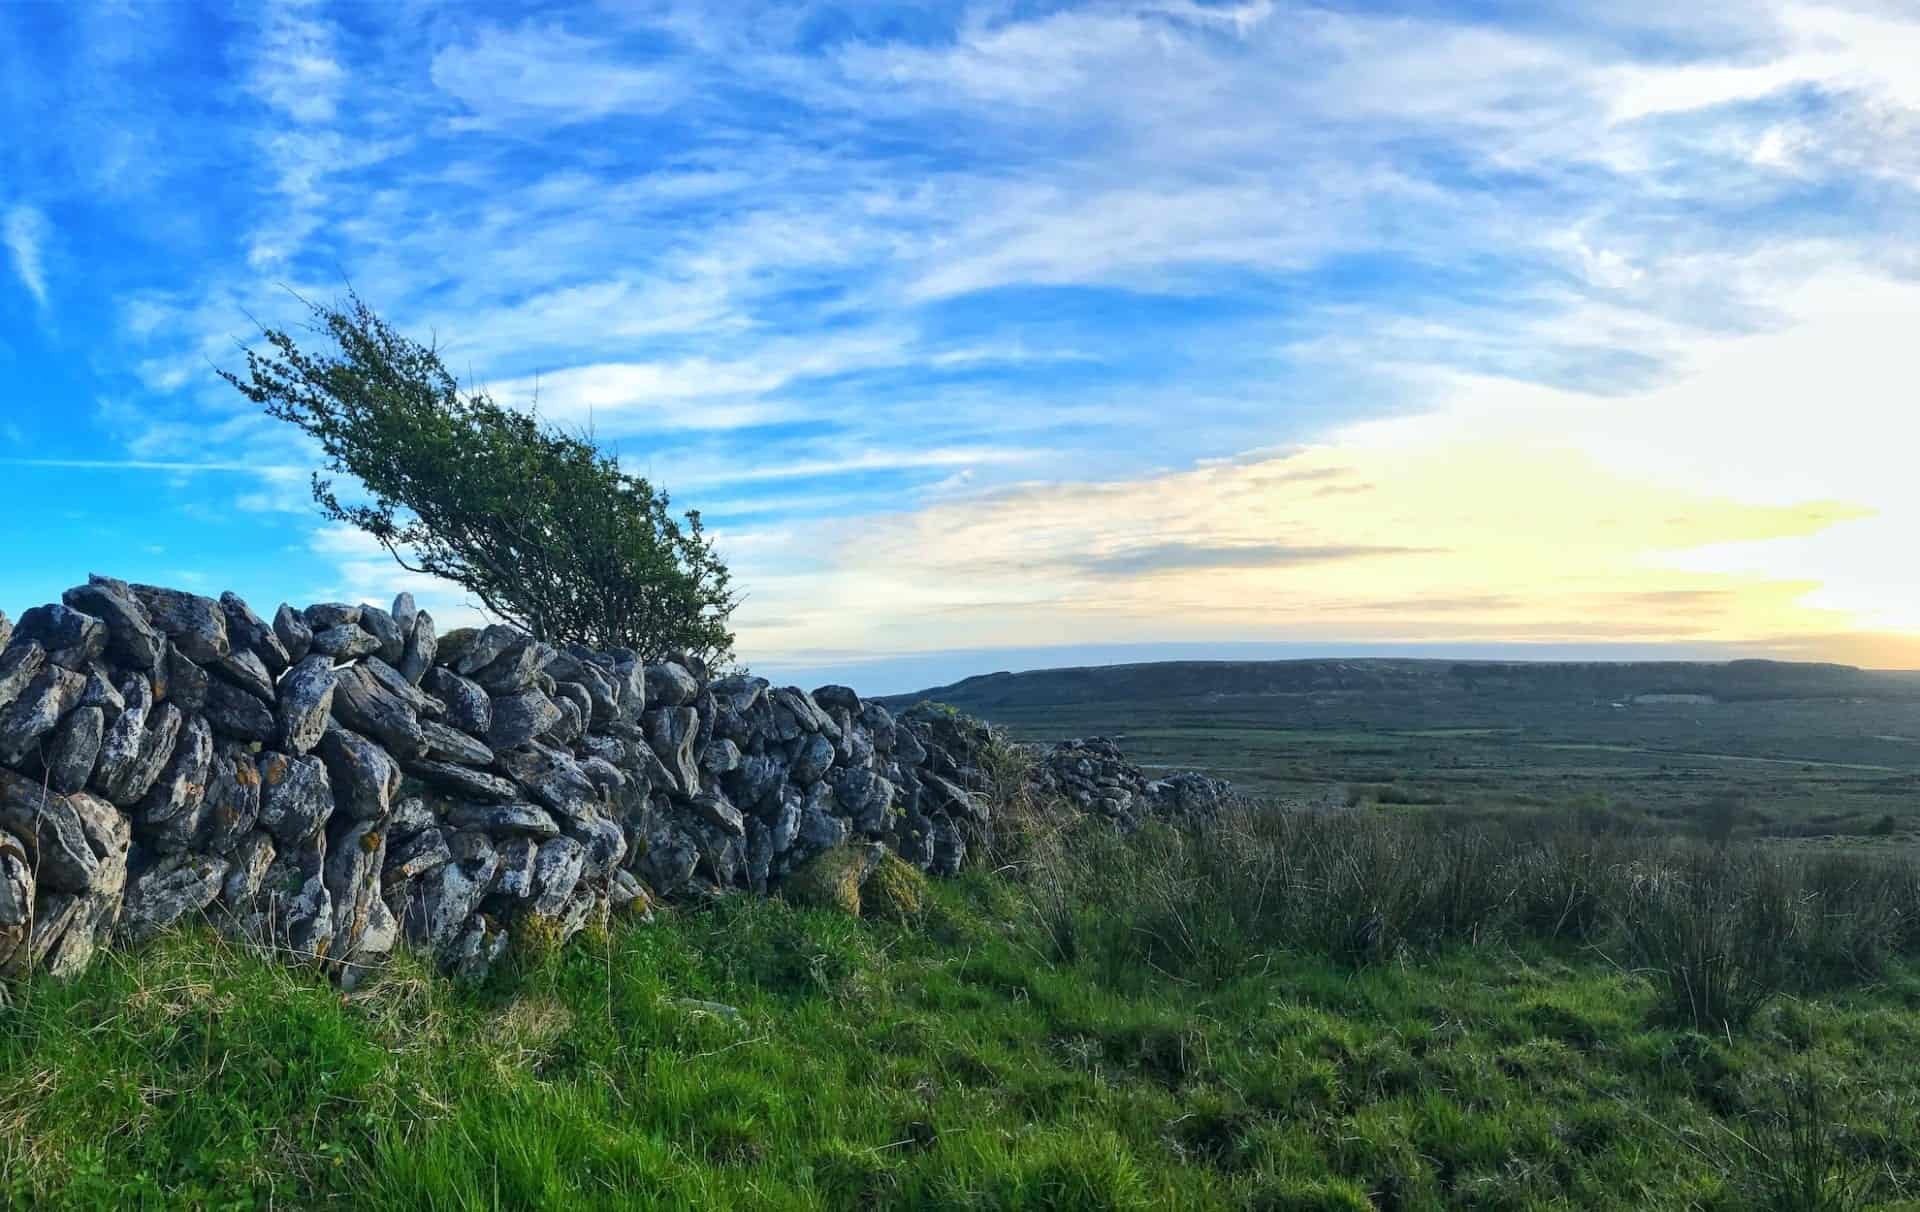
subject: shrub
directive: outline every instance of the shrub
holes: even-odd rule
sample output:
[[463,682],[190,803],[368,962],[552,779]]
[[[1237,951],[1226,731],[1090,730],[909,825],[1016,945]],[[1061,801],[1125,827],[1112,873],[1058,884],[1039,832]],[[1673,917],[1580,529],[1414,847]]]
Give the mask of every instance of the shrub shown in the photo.
[[435,351],[394,331],[356,296],[343,307],[311,305],[321,352],[306,351],[284,330],[266,330],[267,352],[248,350],[246,377],[223,370],[221,376],[273,417],[298,427],[319,444],[331,472],[353,476],[371,496],[370,504],[343,499],[331,481],[315,474],[312,493],[326,517],[365,530],[406,569],[446,579],[474,594],[488,610],[542,638],[637,649],[648,658],[683,649],[713,663],[730,655],[733,638],[725,625],[736,602],[725,566],[710,544],[696,510],[675,521],[666,494],[626,472],[587,437],[564,434],[525,412],[498,404],[482,391],[462,390]]

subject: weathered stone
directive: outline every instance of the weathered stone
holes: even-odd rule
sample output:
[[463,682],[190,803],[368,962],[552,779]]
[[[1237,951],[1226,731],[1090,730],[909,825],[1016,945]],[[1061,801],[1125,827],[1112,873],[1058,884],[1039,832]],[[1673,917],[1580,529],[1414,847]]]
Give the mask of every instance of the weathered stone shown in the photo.
[[125,779],[131,766],[138,758],[148,716],[152,708],[153,698],[148,677],[137,672],[126,675],[119,686],[124,708],[119,717],[111,722],[102,743],[92,780],[92,787],[110,799],[114,798],[113,789]]
[[315,756],[292,756],[275,752],[261,754],[258,761],[261,790],[259,823],[284,848],[316,835],[334,808],[331,780],[326,765]]
[[610,670],[574,654],[563,652],[546,669],[563,687],[569,684],[578,685],[585,694],[588,719],[593,725],[603,727],[620,717],[619,693]]
[[160,854],[182,853],[192,849],[200,834],[201,811],[213,755],[213,738],[206,720],[197,716],[188,718],[163,774],[133,808],[134,828],[143,845]]
[[224,751],[216,752],[211,765],[202,814],[206,849],[217,854],[229,854],[252,832],[260,817],[262,782],[255,756],[241,748],[229,747]]
[[579,713],[580,731],[583,735],[587,725],[593,720],[595,712],[593,696],[590,690],[582,683],[575,681],[557,681],[555,699],[557,703],[565,701],[574,704]]
[[377,651],[383,660],[391,664],[397,663],[403,657],[408,636],[389,613],[377,607],[364,606],[358,624],[377,639],[379,646]]
[[413,595],[406,591],[402,591],[395,596],[388,612],[404,633],[412,629],[419,613],[419,609]]
[[586,870],[589,878],[601,880],[624,861],[628,848],[625,833],[615,821],[597,813],[578,816],[563,816],[559,818],[562,833],[580,844],[586,852]]
[[336,724],[327,729],[317,751],[325,763],[339,810],[356,819],[373,819],[386,815],[400,786],[401,770],[392,757],[376,743]]
[[636,656],[630,655],[614,663],[612,678],[619,701],[619,719],[629,722],[638,720],[648,706],[645,666]]
[[425,612],[418,612],[413,618],[408,631],[408,637],[397,668],[402,677],[412,684],[419,685],[433,665],[437,652],[437,640],[433,617]]
[[735,836],[745,836],[745,825],[741,813],[722,793],[716,790],[702,792],[692,798],[692,807],[697,817],[718,829]]
[[495,847],[501,859],[490,894],[525,901],[533,896],[535,860],[540,848],[540,841],[528,836],[514,836],[496,840]]
[[790,776],[796,784],[805,787],[821,780],[831,768],[836,755],[832,742],[822,735],[814,734],[799,742],[799,747],[792,759],[790,766]]
[[767,889],[774,853],[772,837],[769,827],[757,818],[747,821],[746,854],[746,877],[749,889],[757,895],[764,895]]
[[205,715],[215,734],[251,742],[270,742],[273,738],[276,724],[272,710],[260,699],[223,679],[215,679],[209,684]]
[[558,913],[572,895],[582,875],[587,857],[585,847],[568,837],[557,837],[543,843],[534,862],[534,894],[531,907],[534,913],[550,916]]
[[122,891],[115,889],[111,892],[94,892],[82,894],[53,893],[45,896],[29,944],[31,960],[55,978],[64,979],[78,974],[88,965],[94,954],[112,935],[119,921],[123,904]]
[[699,684],[688,670],[678,664],[664,662],[645,666],[644,672],[647,701],[659,707],[678,707],[690,703],[700,692]]
[[273,623],[274,634],[286,652],[289,664],[297,663],[309,654],[314,633],[302,616],[289,605],[283,603],[277,610]]
[[110,725],[117,721],[126,707],[125,698],[109,679],[109,671],[98,667],[88,672],[86,683],[75,708],[97,708],[101,710],[106,724]]
[[390,836],[396,840],[407,838],[435,825],[437,819],[423,798],[414,795],[395,804],[387,820],[387,826]]
[[77,701],[86,683],[85,676],[50,663],[10,705],[0,711],[0,761],[18,766],[28,754],[38,751],[40,739],[49,735]]
[[699,724],[697,712],[687,707],[661,706],[648,711],[644,717],[648,743],[672,778],[672,788],[683,795],[693,795],[699,787],[699,769],[693,750]]
[[[817,853],[838,845],[846,840],[850,833],[849,823],[826,810],[832,799],[830,794],[809,796],[802,808],[799,825],[794,844],[796,848],[807,854]],[[820,784],[817,789],[825,791],[825,784]]]
[[10,832],[0,831],[0,980],[14,980],[26,974],[31,927],[34,917],[36,881],[26,844]]
[[309,656],[296,663],[277,686],[276,741],[280,748],[292,754],[305,755],[318,744],[328,725],[337,682],[331,662],[326,656]]
[[813,700],[820,708],[830,711],[836,709],[844,710],[851,716],[859,716],[863,706],[862,701],[854,690],[844,685],[830,684],[815,689],[811,694]]
[[946,817],[934,817],[931,822],[930,832],[932,847],[932,869],[935,874],[949,877],[957,875],[964,863],[967,852],[966,842],[958,826]]
[[389,844],[382,878],[385,885],[405,884],[453,859],[444,832],[437,828],[429,828]]
[[477,767],[491,766],[496,755],[487,745],[465,733],[436,721],[422,721],[422,730],[427,746],[427,757],[440,762],[448,762]]
[[426,753],[427,743],[415,705],[393,691],[371,672],[368,662],[338,671],[331,712],[336,719],[355,732],[377,739],[391,752],[402,758],[412,758]]
[[[160,776],[169,761],[185,720],[183,713],[171,703],[161,703],[146,714],[146,728],[140,733],[138,754],[121,770],[113,783],[100,789],[105,797],[118,807],[130,807],[146,794]],[[96,780],[104,767],[105,745],[103,741],[103,760],[96,768]]]
[[436,951],[436,957],[443,971],[457,983],[470,985],[482,982],[511,942],[509,932],[497,929],[485,916],[476,916],[465,923],[458,935]]
[[380,640],[356,624],[337,626],[315,631],[309,651],[330,656],[337,662],[343,662],[374,654],[380,650]]
[[49,783],[53,790],[66,795],[83,790],[92,775],[106,728],[105,712],[99,707],[78,707],[68,713],[57,727],[49,745],[45,764]]
[[64,591],[61,599],[65,604],[102,620],[108,631],[107,654],[115,663],[148,670],[156,668],[162,656],[162,635],[154,626],[146,609],[125,582],[91,575],[88,584]]
[[[265,622],[237,595],[230,591],[222,593],[219,600],[227,630],[232,653],[249,652],[255,655],[272,675],[276,676],[292,664],[294,659],[272,625]],[[272,698],[271,688],[264,697]]]
[[985,823],[987,809],[982,801],[971,795],[964,789],[938,774],[923,771],[918,777],[922,788],[921,808],[931,816],[949,815],[964,820]]
[[12,642],[35,642],[45,649],[50,662],[71,669],[84,668],[104,653],[108,642],[108,628],[102,619],[64,604],[52,604],[33,607],[25,611],[16,625]]
[[339,821],[330,837],[323,879],[333,904],[333,940],[328,954],[337,963],[351,963],[360,950],[361,941],[368,928],[380,893],[380,877],[385,861],[387,842],[379,821]]
[[575,816],[586,814],[601,797],[601,792],[578,761],[566,752],[538,745],[529,745],[518,749],[501,752],[498,756],[499,766],[535,800],[562,815]]
[[785,854],[793,845],[800,829],[804,800],[798,789],[788,786],[782,788],[775,801],[776,805],[770,815],[769,828],[773,851],[776,856]]
[[490,697],[476,684],[441,666],[434,666],[422,677],[421,685],[445,704],[444,723],[469,734],[485,737],[490,731],[492,719],[492,703]]
[[214,600],[182,591],[136,584],[130,587],[134,595],[145,608],[154,627],[162,633],[192,661],[211,663],[228,654],[230,645],[223,612]]
[[414,883],[401,924],[406,937],[417,945],[443,949],[456,940],[494,881],[500,858],[489,840],[483,834],[462,831],[448,840],[453,859],[421,875]]
[[269,704],[275,701],[274,679],[261,657],[252,650],[236,648],[214,666],[213,671],[224,677],[227,681]]
[[520,791],[513,782],[492,773],[469,766],[427,758],[417,758],[403,763],[402,768],[406,773],[447,792],[471,799],[489,802],[508,802],[520,798]]
[[581,769],[603,798],[610,800],[624,788],[627,782],[627,776],[610,762],[598,757],[588,757],[578,761]]
[[722,776],[738,769],[742,761],[742,754],[737,744],[731,740],[722,738],[710,742],[701,755],[700,764],[703,770],[716,777]]
[[230,858],[230,869],[221,889],[220,902],[229,912],[240,911],[250,906],[260,892],[276,854],[271,836],[263,831],[255,830],[245,835],[236,845]]
[[526,633],[517,628],[502,624],[491,624],[476,632],[470,632],[456,640],[450,634],[449,653],[453,670],[460,675],[470,677],[477,671],[489,665],[511,648],[523,645],[529,638]]
[[0,610],[0,650],[4,650],[10,643],[13,629],[13,623],[4,610]]
[[156,699],[172,703],[182,711],[188,713],[203,711],[207,704],[211,683],[210,675],[171,643],[167,641],[161,662],[155,672],[154,690]]
[[338,603],[320,603],[307,606],[302,613],[303,620],[315,633],[343,626],[359,626],[362,608],[358,604]]
[[890,825],[889,810],[893,802],[894,788],[889,780],[867,768],[855,768],[837,772],[830,782],[842,813],[852,819],[855,828],[871,837],[878,837],[887,831]]
[[46,650],[36,642],[28,641],[11,645],[0,653],[0,708],[8,707],[17,700],[46,668],[48,663]]
[[456,830],[475,830],[489,835],[516,834],[545,838],[558,836],[560,829],[553,817],[544,809],[529,803],[475,803],[456,805],[448,810],[445,819],[448,826]]
[[879,703],[866,702],[858,715],[859,722],[869,735],[876,750],[884,755],[892,753],[895,746],[896,725],[891,713]]
[[168,856],[129,881],[120,922],[121,935],[130,945],[147,941],[185,917],[205,910],[220,894],[231,865],[226,859],[205,855],[177,854]]
[[497,656],[484,666],[471,667],[463,660],[458,670],[495,695],[516,693],[533,684],[536,677],[553,657],[554,649],[517,630]]
[[497,751],[512,749],[525,744],[548,731],[561,719],[561,713],[548,696],[538,689],[527,689],[518,693],[493,697],[492,702],[492,721],[487,733],[487,742]]

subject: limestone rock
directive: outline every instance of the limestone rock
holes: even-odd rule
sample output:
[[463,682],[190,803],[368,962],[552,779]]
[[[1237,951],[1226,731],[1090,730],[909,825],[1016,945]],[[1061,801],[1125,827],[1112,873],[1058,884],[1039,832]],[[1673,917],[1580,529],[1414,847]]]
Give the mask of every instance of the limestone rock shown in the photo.
[[225,859],[207,855],[174,854],[129,880],[120,923],[121,936],[131,945],[147,941],[185,917],[206,909],[220,894],[231,864]]
[[425,721],[421,726],[427,743],[427,754],[436,759],[483,767],[493,764],[494,753],[488,746],[464,732],[436,721]]
[[49,735],[77,701],[86,684],[86,677],[56,665],[48,664],[13,702],[0,712],[0,762],[18,766],[29,753],[37,751],[41,738]]
[[644,672],[647,701],[660,707],[679,707],[690,703],[700,692],[699,684],[687,669],[676,663],[665,662],[646,666]]
[[420,685],[445,704],[444,723],[470,735],[485,736],[490,732],[492,717],[492,703],[490,697],[478,685],[442,666],[434,666],[422,677]]
[[50,662],[70,669],[82,669],[104,653],[109,638],[107,626],[102,619],[62,603],[37,606],[25,611],[14,628],[12,642],[35,642],[45,649]]
[[[113,782],[101,789],[103,795],[118,807],[130,807],[146,794],[166,767],[182,729],[185,717],[172,703],[162,703],[144,715],[146,726],[139,736],[137,753],[118,773]],[[96,781],[105,767],[106,745],[103,741],[102,760],[96,768]]]
[[347,729],[334,725],[327,729],[318,748],[319,755],[325,763],[339,810],[356,819],[372,819],[384,816],[389,811],[401,782],[401,770],[391,756],[376,743]]
[[155,672],[155,699],[172,703],[183,712],[200,712],[207,704],[211,682],[209,674],[170,642],[165,642],[161,664]]
[[130,587],[133,594],[146,609],[154,627],[166,636],[189,660],[213,664],[231,650],[224,614],[216,601],[195,594],[153,586],[135,584]]
[[321,603],[308,606],[302,613],[303,620],[316,633],[338,627],[357,627],[360,621],[362,608],[358,605],[345,603]]
[[559,836],[560,829],[553,817],[540,807],[525,803],[481,803],[457,805],[449,810],[445,819],[449,829],[476,831],[488,835],[519,834],[545,839]]
[[531,907],[535,913],[548,916],[558,913],[572,895],[581,877],[586,861],[586,849],[571,838],[557,837],[543,843],[535,859],[533,875],[534,893]]
[[275,752],[260,754],[258,765],[261,787],[259,824],[284,848],[314,836],[335,808],[329,771],[320,758],[313,756],[291,756]]
[[213,755],[213,737],[205,719],[195,716],[187,720],[165,770],[133,809],[135,830],[144,845],[161,854],[178,854],[192,849],[200,834],[201,811]]
[[514,783],[491,773],[469,766],[427,758],[417,758],[402,764],[405,772],[447,792],[484,802],[507,802],[519,798],[519,790]]
[[[230,646],[234,653],[246,652],[254,655],[274,677],[287,668],[295,661],[273,626],[262,620],[243,599],[229,591],[222,593],[219,602],[226,623]],[[263,697],[272,698],[271,686]]]
[[523,901],[532,898],[534,887],[535,860],[540,848],[540,841],[527,836],[515,836],[497,840],[495,844],[501,861],[492,889],[492,894]]
[[260,699],[223,679],[215,679],[209,684],[205,715],[215,734],[251,742],[270,742],[273,738],[276,726],[272,710]]
[[796,784],[805,787],[821,780],[833,765],[835,752],[832,742],[822,735],[814,734],[799,742],[799,747],[791,761],[790,776]]
[[358,624],[378,641],[377,651],[382,659],[391,665],[401,660],[408,636],[389,613],[377,607],[363,606]]
[[125,676],[118,688],[124,705],[120,715],[109,725],[101,746],[92,781],[93,789],[114,800],[114,789],[128,777],[129,770],[139,756],[146,725],[153,703],[149,679],[136,671]]
[[349,963],[360,952],[362,940],[370,925],[375,905],[379,903],[380,877],[386,854],[386,838],[378,821],[340,821],[330,838],[323,879],[333,905],[333,939],[328,955],[338,963]]
[[482,834],[461,831],[449,839],[452,859],[419,877],[414,885],[401,923],[405,936],[417,945],[432,947],[437,951],[447,948],[457,939],[492,884],[500,859],[490,841]]
[[10,832],[0,831],[0,980],[16,979],[25,974],[31,925],[34,917],[36,881],[26,845]]
[[289,605],[283,603],[277,610],[273,623],[274,634],[286,652],[289,664],[297,663],[310,653],[313,636],[313,631],[302,616]]
[[91,575],[88,583],[65,591],[61,598],[65,604],[102,620],[108,631],[107,655],[116,663],[146,670],[157,668],[162,654],[162,635],[154,626],[146,609],[125,582]]
[[48,663],[46,650],[36,642],[28,641],[11,645],[0,653],[0,708],[10,707],[46,668]]
[[419,611],[415,598],[410,592],[402,591],[395,596],[388,611],[403,633],[410,632],[414,627]]
[[547,732],[561,719],[561,712],[544,693],[537,689],[529,689],[492,698],[492,720],[486,735],[488,744],[498,751],[516,748]]
[[52,789],[63,794],[70,794],[84,789],[92,775],[106,729],[105,710],[97,707],[76,707],[65,716],[54,732],[46,761],[47,776]]
[[261,657],[252,650],[236,648],[214,666],[214,671],[225,677],[228,681],[267,703],[275,701],[274,678]]
[[[332,707],[334,717],[353,731],[378,740],[391,752],[403,758],[420,756],[426,752],[427,744],[415,703],[396,693],[371,670],[370,661],[338,672]],[[406,689],[418,695],[409,684]]]
[[693,750],[699,723],[697,712],[687,707],[662,706],[649,710],[644,717],[647,741],[673,780],[673,789],[684,795],[692,796],[699,787],[700,773]]
[[261,891],[276,854],[271,836],[258,830],[246,834],[235,847],[230,859],[230,867],[219,897],[220,904],[230,912],[240,911],[249,907]]
[[433,666],[437,650],[437,640],[433,617],[425,612],[418,612],[409,623],[408,637],[397,667],[400,674],[410,683],[418,685]]
[[356,624],[343,624],[314,631],[310,651],[331,657],[337,662],[350,661],[380,651],[380,640]]
[[297,755],[309,753],[319,742],[327,728],[336,687],[336,679],[330,660],[324,656],[308,656],[293,665],[277,686],[276,732],[277,744],[286,752]]
[[231,854],[253,831],[261,815],[262,781],[255,757],[243,748],[228,747],[225,751],[216,752],[211,765],[202,815],[206,849],[215,854]]

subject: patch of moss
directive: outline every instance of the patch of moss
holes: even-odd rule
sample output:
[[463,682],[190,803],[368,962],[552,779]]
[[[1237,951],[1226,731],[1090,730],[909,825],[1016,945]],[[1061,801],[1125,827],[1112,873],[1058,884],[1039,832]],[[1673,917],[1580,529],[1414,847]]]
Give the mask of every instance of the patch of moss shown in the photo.
[[866,916],[903,923],[917,921],[925,911],[929,890],[927,877],[919,870],[889,851],[882,858],[860,890],[861,908]]
[[786,878],[781,887],[781,895],[793,904],[810,908],[836,908],[853,917],[860,916],[862,909],[862,885],[869,871],[870,859],[866,847],[844,844],[822,852]]

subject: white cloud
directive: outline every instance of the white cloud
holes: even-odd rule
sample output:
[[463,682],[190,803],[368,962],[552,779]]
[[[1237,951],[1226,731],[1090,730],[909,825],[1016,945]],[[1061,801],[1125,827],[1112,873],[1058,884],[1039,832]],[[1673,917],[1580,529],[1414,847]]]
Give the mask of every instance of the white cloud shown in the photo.
[[43,261],[44,248],[51,237],[51,227],[44,215],[37,208],[19,203],[8,210],[0,227],[0,237],[6,245],[18,278],[43,310],[50,303]]
[[471,115],[457,124],[469,128],[523,119],[565,124],[580,122],[617,112],[658,112],[681,98],[682,85],[672,70],[624,62],[610,44],[570,32],[556,24],[525,23],[514,29],[486,26],[471,41],[443,47],[432,59],[431,78],[436,87],[462,103]]

